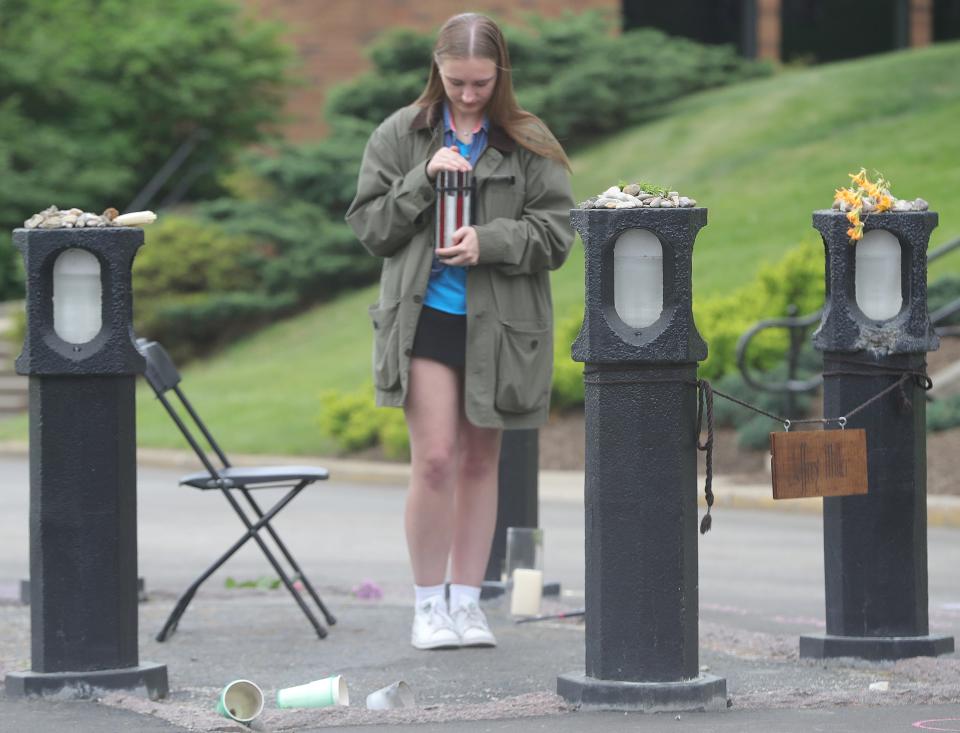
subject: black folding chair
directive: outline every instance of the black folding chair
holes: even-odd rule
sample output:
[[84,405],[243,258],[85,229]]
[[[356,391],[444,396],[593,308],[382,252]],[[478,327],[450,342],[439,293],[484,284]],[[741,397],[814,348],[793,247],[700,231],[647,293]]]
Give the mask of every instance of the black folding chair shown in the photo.
[[[180,388],[181,376],[167,353],[159,343],[138,338],[137,347],[146,360],[146,378],[161,402],[204,466],[205,471],[181,477],[180,484],[203,490],[220,490],[248,530],[183,593],[156,639],[160,642],[167,640],[176,630],[179,621],[201,584],[208,578],[248,541],[252,539],[257,543],[285,586],[302,610],[320,638],[325,638],[328,633],[293,585],[298,579],[332,627],[336,622],[295,560],[269,522],[309,484],[329,478],[327,469],[301,466],[277,466],[233,467]],[[249,490],[261,488],[288,488],[288,492],[266,512],[262,511]],[[267,532],[293,570],[293,578],[287,574],[260,535],[260,529]],[[192,429],[167,397],[170,392],[177,396],[180,405],[189,417]],[[216,458],[209,456],[194,434],[194,430],[199,431]],[[252,516],[247,513],[233,492],[240,492],[252,511]]]

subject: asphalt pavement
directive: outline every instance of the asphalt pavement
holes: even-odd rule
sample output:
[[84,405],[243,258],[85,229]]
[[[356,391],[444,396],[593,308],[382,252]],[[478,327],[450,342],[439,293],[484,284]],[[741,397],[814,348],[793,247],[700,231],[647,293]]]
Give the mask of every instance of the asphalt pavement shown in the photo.
[[[0,700],[0,731],[114,731],[245,730],[213,712],[218,690],[231,679],[248,678],[263,686],[268,704],[253,729],[310,731],[347,724],[357,731],[402,724],[421,730],[518,731],[599,729],[606,731],[857,731],[960,730],[960,657],[871,663],[848,659],[820,662],[797,659],[797,636],[824,630],[822,524],[813,504],[795,512],[742,509],[731,499],[758,489],[717,483],[718,497],[726,489],[729,503],[715,507],[713,531],[700,538],[700,661],[703,671],[726,678],[730,709],[720,712],[652,715],[575,711],[554,694],[557,674],[583,669],[584,629],[580,619],[516,625],[502,599],[485,605],[500,644],[497,649],[417,652],[408,643],[412,588],[402,533],[403,469],[331,463],[331,481],[305,491],[275,524],[338,619],[326,640],[318,640],[286,591],[230,587],[273,578],[271,569],[255,546],[247,547],[208,581],[186,612],[175,635],[163,645],[153,639],[181,590],[241,533],[241,525],[221,496],[177,486],[177,477],[194,466],[174,467],[169,459],[141,462],[138,492],[139,574],[145,579],[147,600],[140,605],[140,659],[168,665],[171,694],[159,702],[123,692],[105,693],[95,702]],[[19,604],[19,583],[28,573],[28,469],[24,455],[0,456],[0,675],[30,668],[29,608]],[[546,472],[541,475],[541,525],[545,531],[545,576],[561,583],[562,595],[544,600],[544,612],[570,610],[584,604],[582,476]],[[930,633],[960,634],[960,528],[946,526],[928,530]],[[343,674],[350,689],[350,707],[280,711],[273,702],[276,689],[332,675]],[[378,713],[364,709],[365,694],[401,678],[413,688],[418,708]],[[366,601],[353,592],[365,581],[381,590],[382,598]],[[876,682],[889,683],[883,692],[869,689]]]

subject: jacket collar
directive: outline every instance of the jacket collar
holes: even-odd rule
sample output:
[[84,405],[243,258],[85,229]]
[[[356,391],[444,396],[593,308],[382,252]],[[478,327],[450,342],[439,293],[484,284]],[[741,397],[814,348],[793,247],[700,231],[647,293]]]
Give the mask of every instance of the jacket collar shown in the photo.
[[[442,104],[435,104],[428,107],[421,107],[410,124],[411,131],[415,131],[435,128],[442,123]],[[496,148],[502,152],[511,152],[517,149],[517,143],[499,126],[491,122],[488,134],[488,145]]]

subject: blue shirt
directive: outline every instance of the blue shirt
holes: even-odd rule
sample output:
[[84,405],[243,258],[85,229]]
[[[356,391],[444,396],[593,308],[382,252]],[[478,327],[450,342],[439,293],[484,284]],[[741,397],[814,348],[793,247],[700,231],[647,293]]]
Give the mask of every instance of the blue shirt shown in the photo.
[[[466,315],[466,268],[458,266],[447,266],[435,256],[424,300],[424,304],[434,309],[457,315]],[[444,104],[444,146],[449,147],[456,144],[462,156],[474,167],[486,146],[489,126],[488,119],[484,117],[479,128],[473,132],[471,143],[464,143],[457,138],[448,104]]]

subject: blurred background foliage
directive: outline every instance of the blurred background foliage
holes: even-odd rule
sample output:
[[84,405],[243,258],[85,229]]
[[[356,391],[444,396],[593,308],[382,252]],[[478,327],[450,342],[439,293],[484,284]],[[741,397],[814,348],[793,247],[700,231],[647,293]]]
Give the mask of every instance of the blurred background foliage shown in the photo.
[[[286,91],[295,83],[292,52],[279,39],[279,28],[243,17],[229,0],[146,0],[132,5],[124,0],[0,0],[0,225],[8,229],[52,203],[98,211],[111,204],[122,210],[191,134],[203,133],[187,166],[195,177],[179,217],[164,215],[135,264],[138,333],[164,341],[180,360],[205,353],[273,318],[295,312],[377,278],[380,263],[360,248],[342,218],[353,196],[363,147],[376,124],[420,95],[429,69],[434,33],[397,29],[380,38],[368,51],[373,69],[331,90],[325,110],[332,132],[323,140],[293,145],[269,134],[279,119]],[[595,13],[569,14],[548,20],[531,16],[526,28],[505,27],[512,55],[515,85],[522,104],[545,119],[568,149],[575,149],[618,129],[656,116],[668,101],[697,90],[771,72],[768,66],[740,59],[732,47],[705,46],[647,29],[616,35],[610,21]],[[0,248],[0,300],[18,296],[21,289],[12,248]],[[165,192],[160,190],[150,206],[159,209]],[[220,259],[232,261],[224,271]]]
[[[123,210],[178,147],[196,130],[203,139],[191,161],[194,196],[216,195],[220,189],[217,177],[237,152],[263,139],[269,124],[278,121],[288,86],[292,83],[293,50],[280,41],[281,26],[247,20],[230,0],[4,0],[0,0],[0,224],[6,230],[51,204],[100,212],[109,205]],[[21,287],[11,248],[2,246],[0,253],[0,301],[18,295]]]

